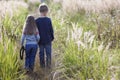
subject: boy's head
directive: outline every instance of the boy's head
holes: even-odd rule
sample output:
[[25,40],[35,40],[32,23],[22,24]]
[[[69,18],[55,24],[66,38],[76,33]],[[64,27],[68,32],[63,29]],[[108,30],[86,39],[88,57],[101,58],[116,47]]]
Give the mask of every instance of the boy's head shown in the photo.
[[48,6],[45,4],[41,4],[39,7],[39,9],[40,13],[46,16],[48,12]]

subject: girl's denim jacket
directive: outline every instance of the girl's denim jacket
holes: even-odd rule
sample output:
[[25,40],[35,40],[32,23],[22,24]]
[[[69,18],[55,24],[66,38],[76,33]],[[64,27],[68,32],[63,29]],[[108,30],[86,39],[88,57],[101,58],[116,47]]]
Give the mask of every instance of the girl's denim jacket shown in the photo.
[[30,35],[23,34],[22,33],[21,42],[22,47],[24,44],[24,43],[27,44],[38,44],[38,43],[40,39],[39,33]]

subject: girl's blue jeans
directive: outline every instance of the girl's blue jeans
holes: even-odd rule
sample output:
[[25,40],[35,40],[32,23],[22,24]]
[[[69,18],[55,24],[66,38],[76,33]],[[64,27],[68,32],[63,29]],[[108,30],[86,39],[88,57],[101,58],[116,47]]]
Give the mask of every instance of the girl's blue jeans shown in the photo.
[[[43,69],[45,67],[45,63],[47,67],[50,68],[51,66],[51,53],[52,49],[50,48],[52,48],[51,41],[50,43],[43,45],[39,45],[40,49],[40,54],[39,52],[40,56],[40,64]],[[45,57],[45,52],[46,54],[46,60]]]
[[37,44],[26,44],[25,48],[26,50],[25,49],[26,54],[25,61],[25,69],[32,70],[33,72],[34,67],[35,57],[37,52],[37,48],[38,48]]

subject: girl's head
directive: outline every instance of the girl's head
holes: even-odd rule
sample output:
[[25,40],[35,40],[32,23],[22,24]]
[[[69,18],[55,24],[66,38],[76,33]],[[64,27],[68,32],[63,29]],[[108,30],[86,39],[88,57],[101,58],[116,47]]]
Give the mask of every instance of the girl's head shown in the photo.
[[44,3],[40,5],[39,8],[40,13],[44,16],[46,16],[48,12],[48,6]]
[[23,33],[29,35],[36,34],[37,30],[37,28],[34,17],[29,15],[26,20],[25,25],[24,23]]

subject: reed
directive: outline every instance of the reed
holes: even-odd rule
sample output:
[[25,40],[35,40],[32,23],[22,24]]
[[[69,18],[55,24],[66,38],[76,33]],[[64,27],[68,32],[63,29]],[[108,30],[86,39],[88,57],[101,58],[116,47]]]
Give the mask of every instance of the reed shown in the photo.
[[84,11],[88,13],[89,12],[99,12],[97,13],[106,12],[111,12],[111,11],[120,9],[120,1],[118,0],[63,0],[61,1],[63,8],[63,10],[68,12],[72,12],[70,13],[75,12],[80,12],[84,10]]
[[21,47],[17,45],[19,44],[18,42],[20,38],[22,30],[23,25],[28,12],[27,9],[27,4],[23,2],[17,1],[0,1],[1,6],[0,9],[1,13],[0,14],[0,24],[1,22],[0,29],[1,32],[0,37],[0,47],[1,45],[0,54],[0,79],[3,80],[19,80],[24,78],[22,70],[20,70],[21,68],[21,63],[20,63],[18,55],[19,55],[19,47]]

